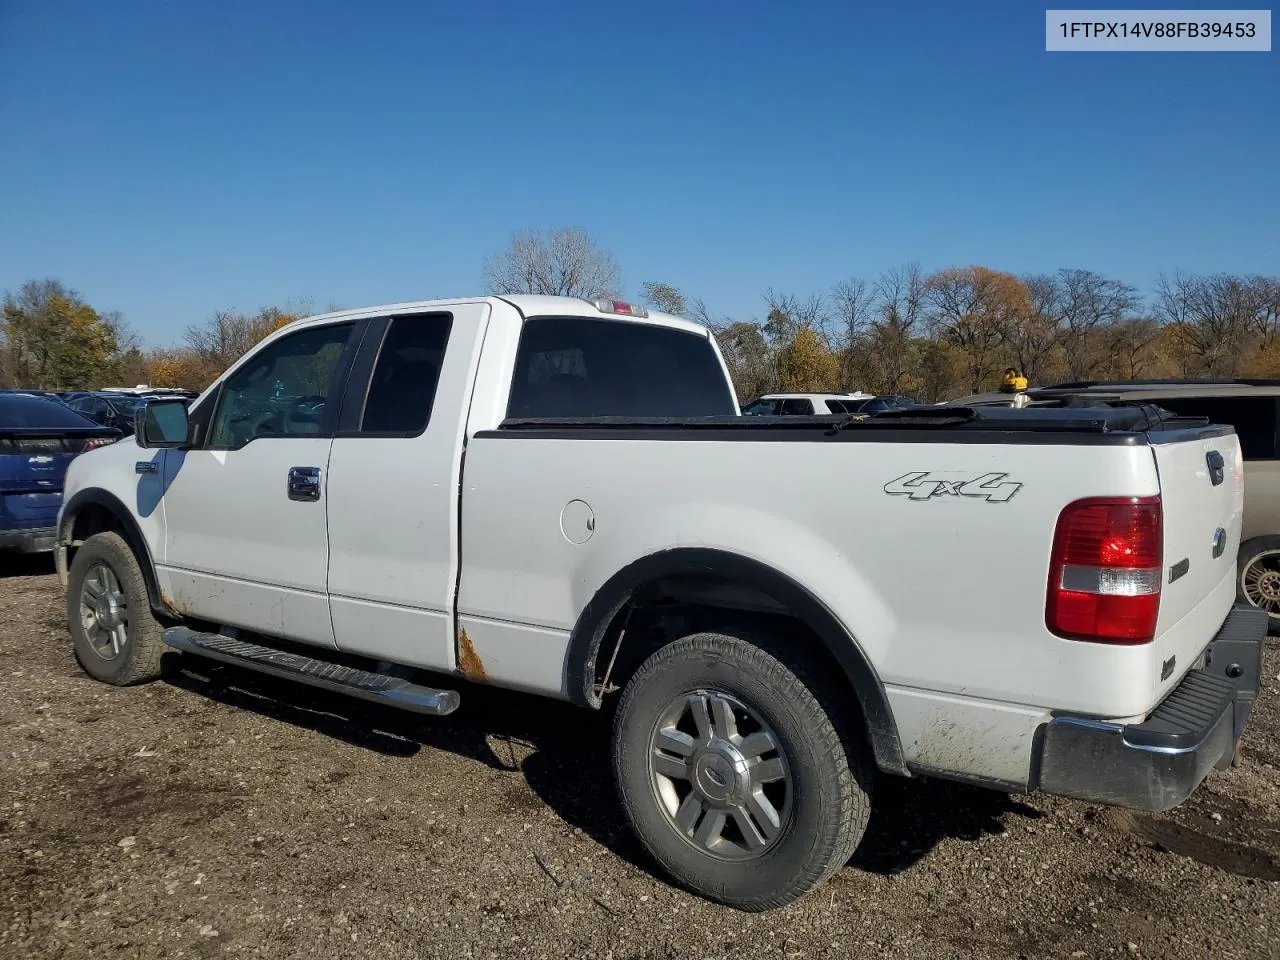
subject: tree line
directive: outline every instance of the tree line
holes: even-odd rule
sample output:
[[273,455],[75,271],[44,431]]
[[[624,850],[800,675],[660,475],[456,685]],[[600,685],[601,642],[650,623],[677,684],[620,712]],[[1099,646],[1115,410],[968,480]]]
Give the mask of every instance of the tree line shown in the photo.
[[[1017,367],[1034,385],[1071,380],[1171,377],[1280,377],[1280,277],[1255,275],[1174,273],[1160,277],[1152,296],[1144,298],[1132,283],[1085,268],[1019,275],[982,266],[951,267],[925,273],[918,264],[905,264],[872,277],[852,277],[814,294],[763,292],[764,321],[715,315],[703,301],[663,282],[645,282],[640,297],[653,308],[699,321],[713,329],[742,401],[770,392],[867,391],[935,402],[996,388],[1004,368]],[[515,234],[509,247],[486,262],[485,281],[496,293],[553,293],[590,297],[615,295],[623,287],[615,259],[581,229],[561,228],[543,234],[531,231]]]
[[105,386],[145,385],[203,390],[237,359],[271,332],[312,312],[307,302],[262,308],[253,314],[221,309],[203,321],[186,327],[179,344],[145,349],[120,312],[100,312],[86,302],[80,294],[54,279],[28,281],[15,291],[5,292],[0,320],[0,387],[64,391],[98,389]]
[[[1146,298],[1128,281],[1083,268],[1019,275],[982,266],[951,267],[928,272],[908,263],[875,276],[846,278],[825,290],[803,294],[766,289],[762,296],[763,320],[716,315],[703,300],[663,282],[643,282],[638,294],[652,308],[702,322],[712,328],[743,402],[767,392],[861,390],[934,402],[995,388],[1005,367],[1017,367],[1035,385],[1070,380],[1166,377],[1280,377],[1280,277],[1223,273],[1163,275]],[[57,280],[36,280],[5,294],[0,322],[0,386],[52,389],[83,389],[139,383],[201,390],[265,335],[310,311],[308,302],[266,307],[251,314],[225,309],[185,329],[178,344],[145,349],[119,312],[100,312]],[[624,288],[616,259],[579,228],[514,233],[508,246],[486,259],[481,273],[487,292],[619,297]]]

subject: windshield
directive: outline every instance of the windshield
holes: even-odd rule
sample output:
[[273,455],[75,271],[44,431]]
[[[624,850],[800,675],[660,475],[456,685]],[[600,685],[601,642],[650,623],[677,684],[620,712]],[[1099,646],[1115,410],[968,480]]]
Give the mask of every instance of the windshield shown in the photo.
[[98,425],[59,402],[32,396],[9,395],[0,397],[0,429],[43,429],[90,428]]
[[743,415],[766,416],[773,415],[776,413],[778,401],[771,399],[759,399],[742,408]]
[[143,401],[136,398],[125,397],[121,398],[112,398],[111,402],[118,412],[127,415],[131,415]]

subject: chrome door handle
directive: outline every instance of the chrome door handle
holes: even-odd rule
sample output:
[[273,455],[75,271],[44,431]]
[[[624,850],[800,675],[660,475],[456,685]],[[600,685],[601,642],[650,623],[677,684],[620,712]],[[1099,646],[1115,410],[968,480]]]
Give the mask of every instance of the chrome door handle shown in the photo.
[[320,497],[321,486],[320,481],[321,472],[319,467],[291,467],[288,472],[287,489],[289,499],[299,501],[318,501]]

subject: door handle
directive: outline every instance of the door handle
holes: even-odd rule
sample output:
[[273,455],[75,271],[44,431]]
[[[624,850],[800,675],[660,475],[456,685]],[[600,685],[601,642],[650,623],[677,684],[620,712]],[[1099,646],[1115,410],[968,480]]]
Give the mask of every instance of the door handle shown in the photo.
[[320,497],[321,486],[320,481],[321,472],[319,467],[291,467],[288,472],[287,489],[289,499],[299,501],[318,501]]
[[1212,485],[1216,486],[1222,484],[1224,480],[1225,461],[1219,451],[1211,450],[1206,453],[1206,463],[1209,471],[1209,475]]

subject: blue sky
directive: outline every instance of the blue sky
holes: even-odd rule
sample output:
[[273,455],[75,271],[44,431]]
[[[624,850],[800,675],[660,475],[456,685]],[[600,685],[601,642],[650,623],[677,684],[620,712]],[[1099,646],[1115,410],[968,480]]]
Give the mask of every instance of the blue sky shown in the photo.
[[764,287],[805,294],[914,259],[927,269],[976,263],[1017,272],[1086,266],[1150,289],[1162,269],[1280,273],[1280,54],[1046,54],[1043,4],[687,3],[514,2],[464,3],[196,0],[0,0],[0,289],[40,276],[58,276],[101,310],[121,309],[150,344],[170,342],[217,308],[247,309],[309,296],[318,308],[480,292],[482,260],[520,227],[583,225],[620,260],[627,292],[658,279],[705,298],[716,313],[759,317]]

